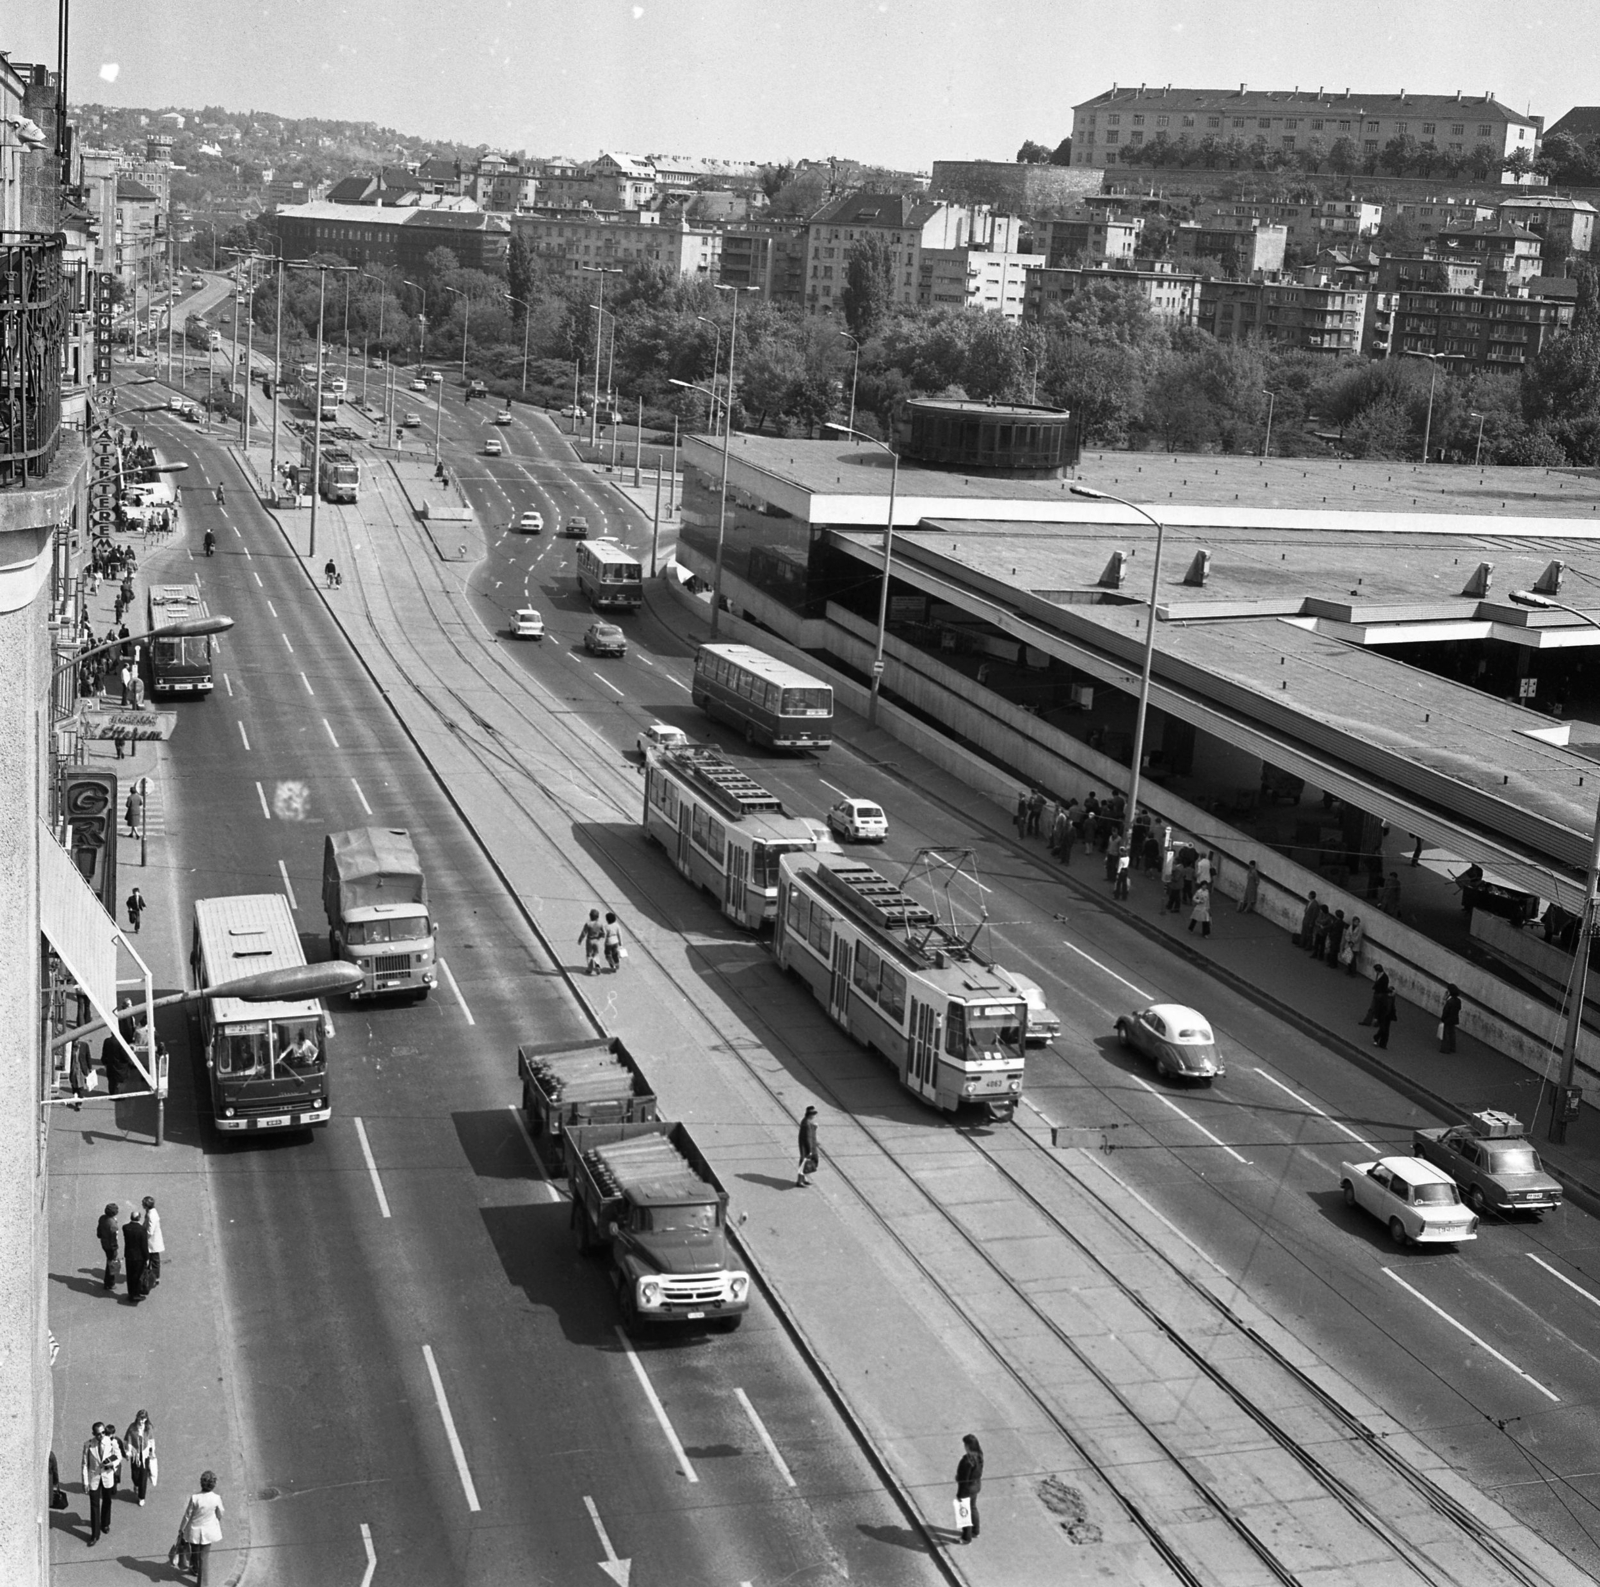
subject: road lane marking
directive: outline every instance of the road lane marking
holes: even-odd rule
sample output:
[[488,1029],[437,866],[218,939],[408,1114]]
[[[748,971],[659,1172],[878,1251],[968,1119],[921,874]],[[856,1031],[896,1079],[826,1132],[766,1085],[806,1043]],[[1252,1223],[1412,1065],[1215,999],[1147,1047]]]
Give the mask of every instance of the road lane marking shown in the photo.
[[223,677],[226,688],[230,698],[233,697],[234,693],[229,676],[225,671]]
[[698,1478],[641,1361],[638,1357],[625,1331],[618,1325],[615,1332],[657,1420],[679,1463],[681,1471],[689,1482],[698,1484]]
[[1382,1155],[1379,1148],[1371,1143],[1344,1124],[1298,1094],[1263,1068],[1256,1066],[1255,1071],[1270,1083],[1276,1086],[1300,1105],[1327,1121],[1376,1157]]
[[614,684],[597,671],[593,671],[593,675],[609,688],[610,688],[621,697],[625,697],[624,692]]
[[360,1527],[367,1563],[360,1587],[370,1587],[377,1567],[377,1556],[372,1541],[370,1528],[367,1523],[361,1523]]
[[300,675],[308,693],[314,695],[314,690],[305,672],[301,670]]
[[734,1393],[745,1411],[764,1447],[786,1483],[792,1487],[796,1486],[796,1481],[770,1434],[744,1390],[736,1387]]
[[326,717],[322,717],[322,722],[332,745],[337,751],[340,747],[333,730]]
[[1535,1262],[1560,1281],[1576,1291],[1592,1303],[1600,1307],[1600,1298],[1561,1273],[1547,1262],[1533,1253],[1525,1253]]
[[1382,1272],[1444,1320],[1495,1359],[1536,1388],[1553,1402],[1560,1403],[1560,1397],[1541,1383],[1419,1291],[1398,1276],[1392,1269],[1382,1268]]
[[686,692],[692,692],[689,685],[685,684],[668,674],[668,681]]
[[367,800],[356,779],[353,776],[350,780],[365,813],[371,816],[373,812]]
[[246,732],[245,726],[241,720],[237,724],[244,747],[245,751],[249,752],[251,748]]
[[469,1025],[475,1025],[475,1020],[471,1012],[455,978],[446,960],[441,957],[438,961],[439,966],[448,980],[453,993],[456,998]]
[[264,816],[270,820],[271,814],[264,792],[262,784],[258,781],[255,785],[257,790]]
[[391,1216],[391,1212],[364,1126],[362,1119],[358,1115],[353,1121],[357,1132],[365,1162],[382,1217],[388,1220]]
[[470,1511],[478,1512],[481,1508],[445,1393],[444,1388],[431,1347],[425,1344],[422,1348],[425,1360],[446,1434]]
[[650,667],[654,668],[656,664],[642,654],[638,654],[635,659]]
[[285,863],[281,858],[278,863],[286,894],[292,910],[298,911],[298,904]]
[[257,582],[260,587],[264,588],[264,584],[258,571],[252,570]]
[[1130,1077],[1140,1086],[1185,1120],[1194,1128],[1242,1164],[1249,1165],[1249,1161],[1233,1148],[1140,1076],[1134,1075]]
[[1066,939],[1062,939],[1064,945],[1074,952],[1123,985],[1128,987],[1142,998],[1150,999],[1154,996],[1111,969]]
[[294,653],[292,644],[289,639],[286,633],[279,633],[291,655]]
[[584,1495],[584,1503],[598,1536],[605,1558],[599,1565],[619,1587],[628,1587],[632,1560],[623,1560],[618,1557],[601,1520],[595,1503],[591,1496]]
[[550,1194],[550,1199],[558,1202],[561,1198],[560,1193],[550,1179],[541,1156],[537,1149],[523,1117],[520,1105],[515,1102],[507,1105],[534,1163],[537,1174]]
[[275,619],[277,619],[278,615],[272,602],[269,597],[268,602],[269,610]]
[[843,798],[851,797],[843,790],[825,779],[818,778],[820,783]]

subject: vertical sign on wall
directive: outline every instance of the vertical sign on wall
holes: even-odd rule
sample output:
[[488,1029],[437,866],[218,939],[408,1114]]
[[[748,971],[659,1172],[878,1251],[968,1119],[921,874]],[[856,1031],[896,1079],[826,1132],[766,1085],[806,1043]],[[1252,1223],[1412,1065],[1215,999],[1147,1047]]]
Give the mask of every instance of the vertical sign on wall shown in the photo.
[[67,847],[86,880],[114,920],[117,912],[117,814],[118,780],[115,772],[75,767],[63,771],[61,811],[67,830]]

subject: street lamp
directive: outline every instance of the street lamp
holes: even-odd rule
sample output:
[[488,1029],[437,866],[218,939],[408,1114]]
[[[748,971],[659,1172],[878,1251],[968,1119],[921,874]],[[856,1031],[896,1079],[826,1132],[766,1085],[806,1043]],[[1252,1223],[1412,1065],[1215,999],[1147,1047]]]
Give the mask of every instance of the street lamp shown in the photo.
[[77,669],[88,659],[125,645],[149,644],[162,639],[196,637],[225,632],[234,627],[234,619],[218,614],[180,620],[124,639],[120,636],[77,651],[54,666],[51,676],[51,695],[53,700],[56,681],[67,671]]
[[859,366],[860,342],[852,333],[840,331],[836,335],[852,343],[853,357],[851,391],[848,422],[846,427],[853,435],[855,431],[854,421],[856,410],[857,381]]
[[467,380],[468,332],[470,321],[470,299],[465,291],[443,284],[443,290],[463,298],[463,334],[462,371],[463,387],[465,391]]
[[598,438],[599,376],[604,307],[603,309],[604,279],[607,274],[622,274],[622,270],[618,267],[590,266],[579,265],[580,273],[594,273],[600,277],[598,293],[599,300],[597,305],[601,318],[597,318],[596,331],[594,382],[590,445],[596,447]]
[[1262,454],[1263,460],[1270,455],[1270,445],[1275,399],[1275,392],[1263,389],[1262,394],[1269,396],[1269,406]]
[[425,339],[427,323],[426,305],[427,301],[427,290],[417,282],[407,280],[403,284],[410,286],[419,291],[422,297],[422,309],[420,317],[422,330],[419,345],[419,360],[418,365],[419,373],[422,369],[425,356]]
[[1404,356],[1410,356],[1429,360],[1432,365],[1422,460],[1425,465],[1429,460],[1431,444],[1431,423],[1437,376],[1438,362],[1465,358],[1463,354],[1431,353],[1402,349]]
[[721,341],[720,326],[713,320],[706,316],[696,316],[698,322],[709,325],[713,330],[715,339],[714,348],[714,363],[711,384],[712,399],[708,412],[708,434],[715,434],[717,426],[716,420],[718,376],[720,369],[720,345]]
[[529,349],[530,306],[526,301],[504,293],[505,300],[521,307],[523,311],[524,329],[521,392],[526,396]]
[[1084,485],[1074,484],[1070,487],[1073,494],[1087,499],[1117,503],[1144,519],[1156,529],[1156,540],[1151,581],[1149,607],[1137,707],[1127,810],[1125,814],[1122,848],[1131,855],[1133,829],[1137,810],[1143,751],[1152,674],[1155,624],[1164,538],[1164,524],[1144,508],[1122,498]]
[[[1567,990],[1567,1019],[1562,1048],[1560,1079],[1553,1097],[1547,1137],[1554,1145],[1564,1143],[1569,1116],[1575,1116],[1581,1095],[1573,1086],[1579,1037],[1586,998],[1591,942],[1596,922],[1597,892],[1600,888],[1600,802],[1597,802],[1596,819],[1591,842],[1583,908],[1575,950],[1571,984]],[[1600,620],[1577,608],[1531,590],[1511,591],[1509,598],[1516,604],[1542,610],[1560,610],[1600,630]]]
[[1469,418],[1476,418],[1479,422],[1474,461],[1475,468],[1481,466],[1481,454],[1483,442],[1484,424],[1486,415],[1473,411],[1469,411]]
[[847,433],[857,440],[865,440],[887,452],[892,458],[891,482],[882,552],[883,564],[880,587],[874,657],[872,665],[867,721],[869,727],[876,726],[881,682],[884,666],[884,655],[893,545],[894,518],[897,490],[899,455],[890,444],[847,426],[827,422],[824,428]]
[[317,336],[316,397],[314,409],[313,449],[308,557],[314,559],[316,554],[316,536],[320,482],[322,413],[323,407],[325,287],[327,273],[355,273],[355,266],[331,265],[307,261],[290,263],[290,268],[318,271],[319,275],[319,311]]

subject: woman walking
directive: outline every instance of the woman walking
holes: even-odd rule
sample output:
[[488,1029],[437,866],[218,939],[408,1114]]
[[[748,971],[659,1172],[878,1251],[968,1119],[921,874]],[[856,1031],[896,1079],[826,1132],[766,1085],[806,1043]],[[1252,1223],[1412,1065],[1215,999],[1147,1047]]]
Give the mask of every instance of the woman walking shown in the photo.
[[146,1410],[140,1409],[128,1427],[123,1439],[123,1446],[129,1462],[129,1472],[138,1505],[144,1508],[148,1489],[158,1483],[158,1470],[155,1437],[152,1424]]
[[146,1195],[142,1200],[143,1216],[147,1237],[150,1289],[161,1281],[161,1259],[165,1249],[161,1222],[154,1197]]
[[1456,1049],[1456,1030],[1460,1020],[1462,1001],[1457,986],[1447,982],[1438,1031],[1441,1053],[1454,1053]]
[[179,1531],[180,1537],[189,1543],[195,1578],[198,1587],[205,1587],[207,1561],[211,1547],[222,1540],[220,1519],[225,1512],[220,1495],[216,1493],[216,1475],[208,1470],[201,1474],[199,1492],[190,1496]]
[[580,929],[579,941],[585,949],[586,975],[600,974],[600,955],[605,936],[605,928],[600,919],[599,909],[591,909],[587,920]]
[[622,937],[620,925],[614,912],[608,911],[605,916],[604,929],[604,954],[607,965],[613,973],[618,972],[623,954]]
[[1198,883],[1194,888],[1192,906],[1187,929],[1193,933],[1196,924],[1200,924],[1202,937],[1209,937],[1211,930],[1211,916],[1210,911],[1211,889],[1207,883]]
[[963,1436],[964,1451],[956,1470],[956,1511],[961,1530],[961,1543],[968,1544],[980,1533],[979,1497],[982,1486],[984,1459],[979,1441],[974,1434],[969,1433]]
[[1345,966],[1347,976],[1354,977],[1357,973],[1360,955],[1365,933],[1365,928],[1360,915],[1353,915],[1339,951],[1338,962]]

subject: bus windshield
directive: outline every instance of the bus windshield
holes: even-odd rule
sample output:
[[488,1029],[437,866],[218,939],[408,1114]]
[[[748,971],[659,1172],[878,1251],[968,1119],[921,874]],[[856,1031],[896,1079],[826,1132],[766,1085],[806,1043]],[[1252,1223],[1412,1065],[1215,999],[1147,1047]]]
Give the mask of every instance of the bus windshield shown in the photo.
[[274,1031],[277,1063],[298,1074],[303,1074],[323,1062],[320,1018],[308,1018],[274,1023]]
[[263,1022],[225,1027],[218,1031],[214,1044],[213,1057],[218,1074],[235,1079],[265,1078],[270,1072],[270,1040],[268,1028]]
[[832,690],[826,686],[810,688],[790,687],[782,690],[781,715],[832,714]]
[[429,935],[427,918],[419,916],[351,923],[346,927],[347,943],[351,946],[367,946],[398,942],[423,940]]

